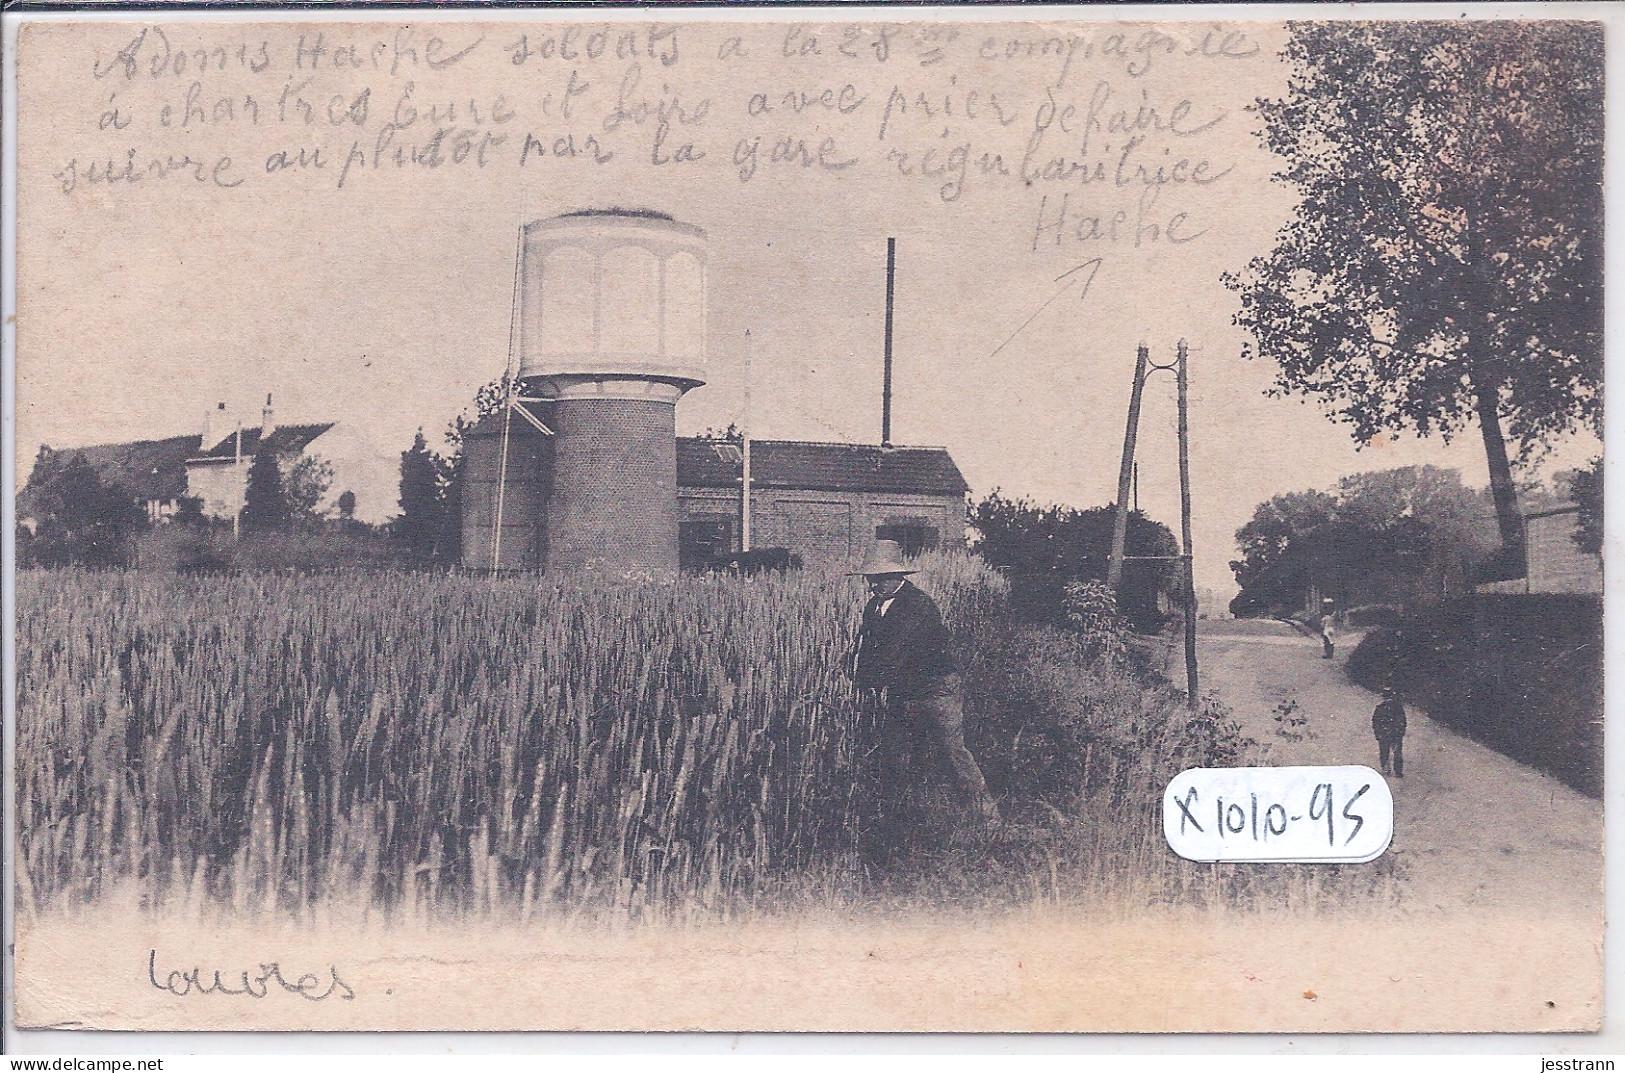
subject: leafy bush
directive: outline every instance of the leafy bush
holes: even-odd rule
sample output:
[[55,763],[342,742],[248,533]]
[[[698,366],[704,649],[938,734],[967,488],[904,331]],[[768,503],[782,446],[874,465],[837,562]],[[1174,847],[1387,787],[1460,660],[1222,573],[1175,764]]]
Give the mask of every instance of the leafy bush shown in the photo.
[[147,528],[147,516],[132,498],[104,480],[91,464],[79,455],[62,456],[42,446],[28,483],[18,497],[19,516],[31,519],[31,525],[20,525],[17,534],[17,557],[19,565],[60,566],[71,564],[96,567],[121,566],[129,563],[135,539]]
[[[1089,580],[1103,581],[1107,576],[1115,523],[1115,506],[1079,510],[1057,504],[1041,507],[1029,499],[1009,499],[996,489],[972,509],[969,522],[979,533],[976,553],[1012,580],[1012,608],[1028,622],[1056,626],[1066,624],[1065,586]],[[1125,563],[1118,611],[1138,629],[1153,632],[1163,621],[1158,594],[1175,592],[1178,572],[1171,561],[1139,559]],[[1179,549],[1172,533],[1167,527],[1134,510],[1127,516],[1125,554],[1133,556],[1173,556]]]
[[1370,604],[1349,609],[1344,617],[1349,628],[1366,629],[1379,626],[1391,628],[1397,625],[1403,618],[1402,608],[1394,605]]
[[402,564],[402,549],[384,530],[351,521],[313,521],[291,528],[246,534],[234,541],[229,526],[216,523],[186,525],[174,523],[158,526],[144,534],[137,543],[131,564],[143,571],[190,573],[213,573],[255,571],[294,571],[312,573],[364,569],[390,569]]
[[1352,680],[1374,690],[1393,684],[1407,701],[1426,710],[1430,716],[1515,758],[1545,770],[1585,793],[1600,797],[1602,786],[1602,606],[1596,596],[1544,595],[1483,595],[1458,600],[1402,618],[1395,626],[1371,629],[1350,657],[1346,672]]
[[236,569],[237,549],[228,528],[204,524],[179,524],[173,523],[152,528],[141,537],[136,546],[133,564],[139,570],[178,573],[215,573]]

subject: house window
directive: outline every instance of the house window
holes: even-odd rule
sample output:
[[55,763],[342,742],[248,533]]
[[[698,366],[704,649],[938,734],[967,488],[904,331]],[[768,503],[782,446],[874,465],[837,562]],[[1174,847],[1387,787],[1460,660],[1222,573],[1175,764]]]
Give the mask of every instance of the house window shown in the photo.
[[732,553],[733,518],[725,515],[705,515],[681,521],[679,525],[679,566],[685,572],[696,572],[706,569],[715,560]]
[[888,518],[885,523],[875,526],[875,540],[895,540],[901,547],[903,554],[911,556],[936,548],[939,542],[939,529],[922,518]]

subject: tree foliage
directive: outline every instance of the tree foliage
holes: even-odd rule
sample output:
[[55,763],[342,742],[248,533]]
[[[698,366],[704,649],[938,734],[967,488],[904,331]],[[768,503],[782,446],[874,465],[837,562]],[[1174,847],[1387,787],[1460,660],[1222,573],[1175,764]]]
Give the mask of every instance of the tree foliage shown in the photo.
[[448,526],[448,491],[452,480],[451,464],[430,449],[420,428],[410,448],[401,455],[399,494],[400,514],[392,521],[392,533],[405,547],[409,556],[417,563],[425,565],[455,559],[455,548],[447,548]]
[[1457,471],[1420,465],[1343,477],[1336,492],[1312,490],[1279,495],[1260,505],[1235,537],[1242,556],[1230,564],[1241,590],[1231,606],[1239,614],[1298,609],[1308,588],[1313,585],[1345,607],[1351,602],[1398,602],[1427,590],[1429,576],[1440,586],[1461,583],[1474,567],[1487,561],[1496,545],[1490,510],[1481,493],[1463,486]]
[[1568,495],[1578,507],[1578,523],[1572,538],[1581,550],[1591,554],[1601,554],[1604,532],[1603,498],[1604,492],[1603,458],[1598,455],[1587,467],[1573,471],[1569,476]]
[[331,487],[334,476],[334,468],[330,462],[316,455],[304,452],[289,452],[279,459],[284,495],[291,520],[299,522],[310,522],[319,519],[321,502]]
[[148,526],[146,515],[132,497],[103,479],[93,466],[77,453],[60,454],[42,444],[26,486],[19,497],[18,515],[29,523],[19,527],[17,551],[21,565],[58,566],[72,564],[101,567],[127,565],[134,538]]
[[[1029,619],[1066,624],[1066,588],[1069,583],[1106,579],[1116,508],[1107,506],[1081,510],[1057,504],[1040,506],[1028,498],[1012,499],[996,489],[971,509],[969,520],[980,536],[975,549],[989,564],[1006,572],[1012,580],[1012,604]],[[1122,594],[1117,609],[1139,629],[1153,628],[1161,619],[1157,596],[1162,592],[1174,593],[1179,574],[1174,562],[1134,561],[1125,563]],[[1136,511],[1129,514],[1124,554],[1132,556],[1177,555],[1178,545],[1169,529]]]
[[1303,196],[1272,251],[1225,280],[1242,298],[1236,322],[1253,337],[1246,353],[1277,363],[1277,391],[1315,395],[1361,444],[1402,429],[1448,437],[1475,422],[1484,438],[1504,543],[1521,545],[1521,527],[1505,442],[1510,437],[1521,460],[1540,454],[1554,438],[1578,427],[1598,428],[1601,415],[1603,39],[1600,24],[1556,21],[1492,22],[1451,21],[1293,23],[1286,57],[1293,69],[1285,98],[1258,101],[1262,139],[1286,164],[1276,176]]
[[266,532],[284,528],[290,519],[290,510],[284,487],[281,468],[276,454],[268,449],[256,451],[248,472],[245,494],[245,502],[241,517],[242,528],[247,532]]

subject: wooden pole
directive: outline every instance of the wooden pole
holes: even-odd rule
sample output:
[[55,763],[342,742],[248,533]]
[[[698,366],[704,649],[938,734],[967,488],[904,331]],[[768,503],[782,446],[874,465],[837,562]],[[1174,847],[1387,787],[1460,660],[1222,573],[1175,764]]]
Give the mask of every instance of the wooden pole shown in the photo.
[[243,489],[242,502],[233,517],[233,542],[240,540],[240,527],[241,515],[246,506],[246,499],[247,481],[242,470],[242,432],[240,418],[236,423],[235,436],[234,461],[234,481],[240,481]]
[[1185,652],[1188,704],[1194,710],[1199,704],[1196,634],[1197,612],[1194,584],[1194,563],[1192,549],[1191,497],[1189,468],[1187,344],[1182,338],[1178,343],[1177,360],[1178,425],[1178,452],[1181,495],[1183,558],[1183,584],[1185,608]]
[[884,337],[884,376],[883,381],[882,446],[891,446],[891,411],[892,389],[895,255],[895,238],[888,237],[887,242],[886,290]]
[[1147,375],[1148,347],[1142,343],[1138,349],[1127,419],[1117,494],[1112,549],[1108,567],[1107,585],[1115,595],[1119,594],[1122,581],[1128,507],[1134,473],[1134,458],[1143,387]]
[[751,551],[752,526],[751,489],[751,381],[752,343],[750,329],[746,333],[744,407],[742,417],[741,533],[741,552]]

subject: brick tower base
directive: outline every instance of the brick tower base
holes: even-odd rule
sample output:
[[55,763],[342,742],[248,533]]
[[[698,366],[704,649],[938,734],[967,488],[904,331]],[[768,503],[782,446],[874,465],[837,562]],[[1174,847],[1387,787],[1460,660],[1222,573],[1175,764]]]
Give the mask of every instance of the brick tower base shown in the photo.
[[676,487],[675,411],[676,389],[653,397],[559,397],[553,406],[553,489],[547,508],[547,571],[593,571],[618,575],[633,572],[669,574],[678,570],[678,513]]

